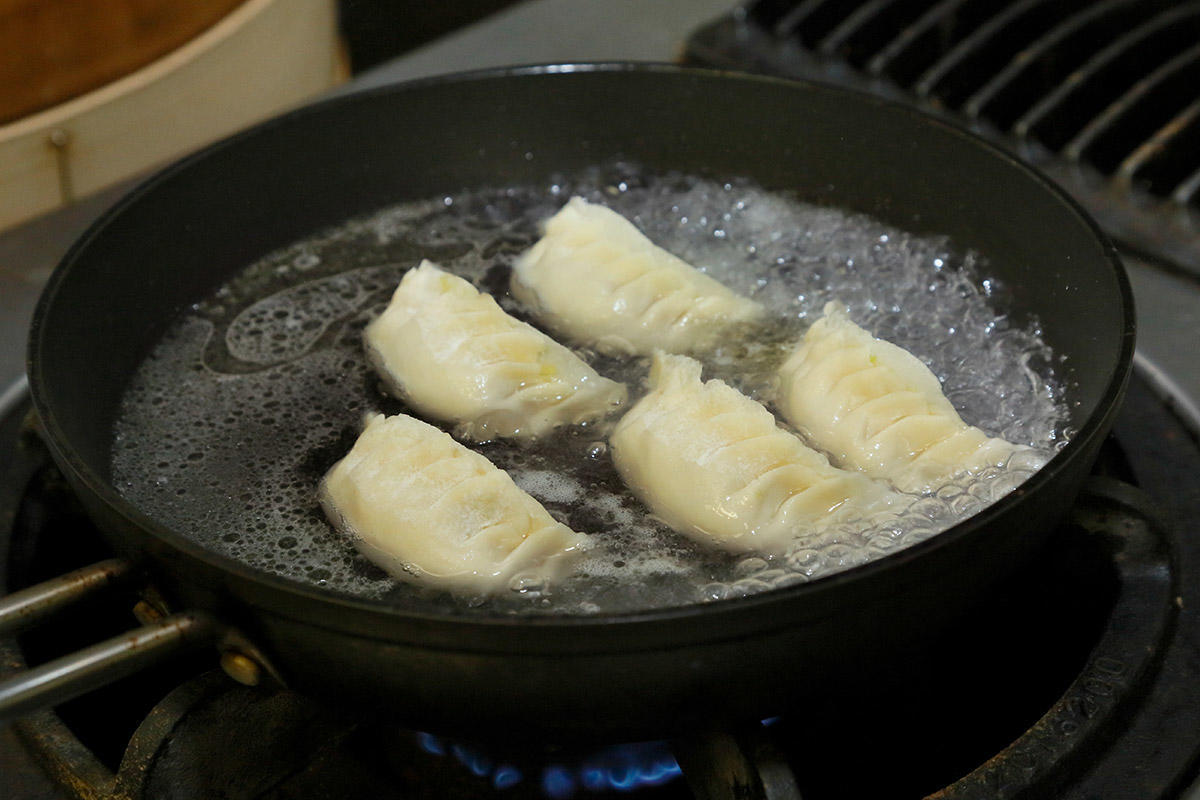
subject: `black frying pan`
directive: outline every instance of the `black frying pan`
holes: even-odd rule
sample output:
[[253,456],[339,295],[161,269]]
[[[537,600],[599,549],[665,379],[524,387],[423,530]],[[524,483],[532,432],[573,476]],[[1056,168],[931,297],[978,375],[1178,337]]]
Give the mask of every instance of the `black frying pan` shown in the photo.
[[[69,253],[51,279],[35,314],[29,356],[30,387],[53,455],[112,544],[142,564],[183,604],[204,610],[248,635],[296,689],[391,710],[410,725],[448,733],[624,738],[672,732],[699,714],[759,718],[783,711],[815,691],[833,691],[887,670],[889,651],[931,631],[964,609],[1037,546],[1068,509],[1112,421],[1129,374],[1134,328],[1129,286],[1110,245],[1070,199],[1013,158],[943,122],[857,94],[803,83],[655,66],[610,65],[519,69],[420,82],[331,100],[290,114],[220,143],[154,177],[101,219]],[[590,618],[457,617],[403,611],[293,583],[213,553],[150,519],[122,498],[109,483],[109,454],[114,412],[131,372],[178,312],[266,253],[331,224],[382,206],[476,186],[541,182],[620,156],[663,171],[742,176],[815,202],[861,211],[912,232],[946,234],[959,249],[973,248],[988,257],[990,271],[1011,287],[1015,321],[1037,315],[1047,341],[1065,360],[1075,438],[1022,488],[972,518],[918,546],[811,584],[701,606]]]

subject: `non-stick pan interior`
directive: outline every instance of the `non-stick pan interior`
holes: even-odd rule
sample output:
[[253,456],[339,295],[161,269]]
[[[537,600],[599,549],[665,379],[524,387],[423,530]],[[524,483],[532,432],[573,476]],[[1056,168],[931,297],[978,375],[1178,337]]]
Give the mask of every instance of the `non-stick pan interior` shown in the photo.
[[133,370],[175,317],[233,274],[272,250],[350,217],[403,200],[437,196],[471,187],[536,183],[622,157],[662,171],[745,178],[814,202],[859,211],[910,232],[946,235],[957,249],[978,251],[1010,290],[1010,310],[1016,324],[1036,314],[1046,341],[1061,356],[1072,426],[1087,435],[1089,420],[1113,398],[1132,329],[1124,278],[1094,228],[1067,199],[1003,154],[937,121],[865,97],[811,85],[672,68],[544,68],[422,83],[342,98],[294,113],[211,148],[151,180],[94,227],[58,269],[39,307],[31,340],[30,371],[36,402],[59,452],[97,493],[119,507],[122,502],[107,484],[114,413]]

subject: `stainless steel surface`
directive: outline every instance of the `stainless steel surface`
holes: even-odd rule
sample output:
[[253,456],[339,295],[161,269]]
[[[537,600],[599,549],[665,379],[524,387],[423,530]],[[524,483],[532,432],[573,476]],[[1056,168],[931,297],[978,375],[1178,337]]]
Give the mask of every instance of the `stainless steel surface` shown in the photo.
[[[28,381],[22,372],[17,379],[0,390],[0,417],[6,415],[24,399],[28,390]],[[1,343],[7,340],[0,340]]]
[[110,586],[116,585],[129,578],[133,573],[131,565],[123,559],[108,559],[14,593],[0,599],[0,637],[7,636],[32,626],[62,609],[79,602]]
[[0,683],[0,721],[12,719],[42,708],[50,707],[139,671],[171,654],[214,643],[221,630],[210,617],[192,611],[167,617],[160,621],[112,638],[83,650],[30,669]]
[[51,271],[73,243],[99,215],[115,202],[133,184],[124,184],[89,198],[75,205],[57,211],[20,226],[0,232],[0,398],[24,373],[25,345],[30,318],[38,296]]
[[1190,424],[1193,431],[1200,436],[1200,340],[1200,282],[1190,276],[1173,273],[1138,256],[1125,254],[1123,259],[1128,271],[1134,292],[1138,322],[1137,363]]
[[521,64],[584,61],[673,61],[678,57],[689,32],[731,9],[731,0],[538,0],[517,5],[358,76],[343,90],[350,91],[449,72]]

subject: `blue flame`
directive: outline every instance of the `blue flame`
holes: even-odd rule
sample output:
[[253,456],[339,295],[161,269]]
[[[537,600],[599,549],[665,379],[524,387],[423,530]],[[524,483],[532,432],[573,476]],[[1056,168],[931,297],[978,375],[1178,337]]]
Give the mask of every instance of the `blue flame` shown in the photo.
[[484,753],[462,744],[455,744],[451,746],[451,751],[459,762],[466,766],[474,774],[479,777],[484,777],[490,775],[493,769],[492,761]]
[[555,800],[564,800],[574,795],[576,788],[575,777],[564,767],[555,765],[544,769],[542,776],[542,787],[546,794]]
[[504,790],[516,785],[523,780],[523,775],[518,769],[509,765],[503,765],[497,769],[492,778],[493,787],[499,790]]
[[[682,774],[666,742],[647,742],[613,746],[600,749],[575,764],[552,764],[541,769],[540,782],[544,793],[553,800],[567,800],[582,790],[590,792],[631,791],[644,786],[660,786]],[[451,755],[476,776],[489,779],[496,790],[507,790],[523,781],[524,773],[513,764],[497,763],[482,751],[462,743],[448,743],[435,735],[423,732],[416,735],[417,742],[423,751],[440,756]]]
[[420,746],[427,752],[436,755],[445,755],[446,751],[444,745],[440,739],[432,734],[421,732],[417,732],[417,740]]
[[416,737],[418,744],[425,752],[444,757],[448,752],[478,777],[490,777],[495,789],[504,790],[516,785],[523,780],[523,773],[516,767],[509,764],[494,765],[492,760],[484,753],[468,745],[457,743],[448,745],[440,738],[432,734],[424,732],[417,732]]
[[595,792],[610,790],[629,791],[646,786],[657,786],[667,783],[682,773],[665,741],[619,745],[602,749],[585,759],[576,771],[570,772],[561,766],[548,767],[543,773],[543,787],[548,795],[556,800],[562,800],[574,794],[576,781],[588,790]]

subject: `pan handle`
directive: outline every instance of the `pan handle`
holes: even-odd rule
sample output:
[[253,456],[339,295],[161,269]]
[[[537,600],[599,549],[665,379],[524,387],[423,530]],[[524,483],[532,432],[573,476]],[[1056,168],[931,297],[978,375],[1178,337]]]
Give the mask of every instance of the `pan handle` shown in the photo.
[[30,627],[59,611],[105,588],[119,585],[128,581],[135,573],[128,561],[120,559],[109,559],[77,570],[17,592],[0,599],[0,637],[8,636]]
[[[77,652],[16,674],[0,682],[0,723],[40,708],[56,705],[135,672],[174,653],[216,643],[227,634],[226,628],[204,612],[184,612],[161,618],[143,626]],[[105,589],[127,582],[136,572],[127,561],[113,559],[95,564],[15,593],[0,600],[0,636],[8,636]]]

